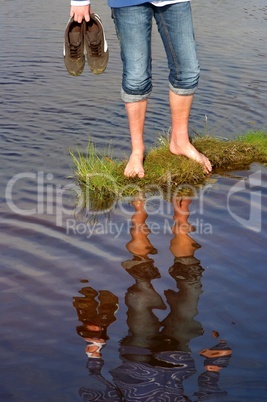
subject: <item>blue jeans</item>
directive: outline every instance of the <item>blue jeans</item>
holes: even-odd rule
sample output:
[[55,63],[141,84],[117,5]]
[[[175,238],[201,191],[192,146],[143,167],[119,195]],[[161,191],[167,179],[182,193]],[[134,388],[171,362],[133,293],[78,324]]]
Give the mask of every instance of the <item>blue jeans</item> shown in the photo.
[[175,93],[181,95],[190,95],[194,93],[197,87],[199,78],[199,65],[197,57],[190,2],[187,1],[161,7],[156,7],[149,3],[145,3],[140,5],[118,8],[112,8],[112,17],[114,21],[117,35],[120,43],[121,51],[121,57],[123,65],[122,88],[122,99],[126,102],[134,102],[139,101],[148,97],[152,90],[151,53],[151,42],[152,18],[154,17],[163,42],[168,61],[169,75],[169,88]]

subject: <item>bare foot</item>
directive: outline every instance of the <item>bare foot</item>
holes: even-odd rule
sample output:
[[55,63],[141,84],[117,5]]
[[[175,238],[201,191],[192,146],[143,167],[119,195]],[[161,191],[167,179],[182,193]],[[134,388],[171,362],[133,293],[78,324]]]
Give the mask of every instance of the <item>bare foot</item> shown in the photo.
[[212,171],[212,167],[210,162],[208,158],[206,156],[199,152],[197,150],[189,141],[186,146],[182,147],[181,147],[177,145],[171,141],[170,146],[170,152],[176,155],[183,155],[189,158],[190,159],[194,160],[202,165],[204,169],[205,173],[209,173]]
[[124,171],[124,175],[128,177],[136,177],[143,178],[144,176],[144,172],[143,163],[144,155],[142,152],[138,151],[133,151],[131,155]]

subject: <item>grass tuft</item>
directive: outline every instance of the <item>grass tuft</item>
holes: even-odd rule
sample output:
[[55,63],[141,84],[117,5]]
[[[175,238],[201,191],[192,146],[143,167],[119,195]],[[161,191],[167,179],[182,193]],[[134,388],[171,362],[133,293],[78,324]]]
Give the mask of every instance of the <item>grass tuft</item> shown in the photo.
[[[79,150],[70,152],[74,165],[75,178],[82,190],[84,205],[91,210],[101,210],[109,208],[118,200],[124,197],[131,197],[141,192],[151,191],[160,192],[163,197],[166,192],[175,191],[181,195],[190,195],[190,188],[204,184],[209,178],[204,172],[201,165],[183,156],[177,156],[170,153],[169,148],[169,138],[161,136],[156,144],[147,154],[144,161],[145,177],[141,179],[137,178],[126,178],[123,173],[127,161],[115,160],[112,156],[112,151],[110,147],[100,155],[97,151],[93,142],[89,141],[85,153]],[[260,131],[258,132],[250,132],[233,140],[223,140],[207,136],[199,136],[191,140],[195,147],[209,158],[213,166],[213,173],[221,173],[226,171],[247,169],[252,162],[267,163],[267,133]]]

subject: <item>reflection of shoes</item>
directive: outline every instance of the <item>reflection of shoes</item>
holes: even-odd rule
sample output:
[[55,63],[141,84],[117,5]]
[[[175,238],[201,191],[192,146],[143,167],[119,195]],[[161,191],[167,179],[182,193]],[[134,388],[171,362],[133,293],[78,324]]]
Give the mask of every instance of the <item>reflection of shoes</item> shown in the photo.
[[[83,326],[78,326],[77,331],[81,336],[85,338],[89,336],[90,332],[93,331],[89,326],[98,326],[100,333],[106,329],[110,324],[116,320],[115,314],[118,309],[118,297],[112,293],[106,290],[101,290],[98,292],[92,288],[88,286],[83,288],[78,292],[85,297],[75,296],[74,298],[73,305],[76,309],[79,321],[83,322]],[[95,299],[98,294],[98,300]]]
[[84,46],[83,25],[79,23],[74,21],[73,18],[70,18],[65,31],[65,39],[63,52],[64,58],[64,62],[67,70],[71,75],[78,76],[83,72],[84,66],[85,65]]
[[103,25],[100,18],[97,14],[91,14],[89,22],[84,21],[84,35],[85,47],[87,55],[87,59],[90,70],[95,74],[99,74],[103,73],[106,68],[108,63],[109,53],[107,42],[105,36]]
[[98,295],[98,292],[91,287],[88,286],[83,288],[79,291],[79,293],[84,295],[85,296],[89,297],[94,298]]
[[98,300],[99,298],[100,303],[105,304],[113,304],[114,306],[118,304],[118,297],[113,294],[112,292],[105,290],[100,290]]
[[79,321],[84,322],[82,323],[90,322],[94,322],[94,319],[96,315],[96,311],[98,304],[97,300],[91,299],[93,300],[88,300],[87,298],[81,297],[75,297],[73,302],[73,306],[75,307]]
[[76,309],[79,321],[84,322],[93,321],[94,318],[96,314],[96,310],[98,305],[98,303],[95,299],[98,293],[93,288],[88,286],[83,288],[78,292],[86,297],[77,296],[73,297],[74,301],[73,300],[73,305]]
[[100,290],[99,292],[99,296],[98,298],[100,303],[98,308],[99,320],[100,324],[101,322],[101,326],[106,327],[116,320],[115,315],[119,307],[118,302],[118,297],[116,296],[112,293],[108,291],[104,290]]

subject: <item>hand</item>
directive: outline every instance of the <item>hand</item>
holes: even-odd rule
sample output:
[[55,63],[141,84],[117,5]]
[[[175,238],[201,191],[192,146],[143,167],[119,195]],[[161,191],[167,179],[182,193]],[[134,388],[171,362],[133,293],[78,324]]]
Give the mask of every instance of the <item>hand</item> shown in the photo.
[[70,12],[70,16],[74,18],[74,21],[76,21],[79,23],[81,23],[84,18],[87,23],[90,19],[91,10],[90,9],[90,5],[85,5],[87,6],[71,6]]

